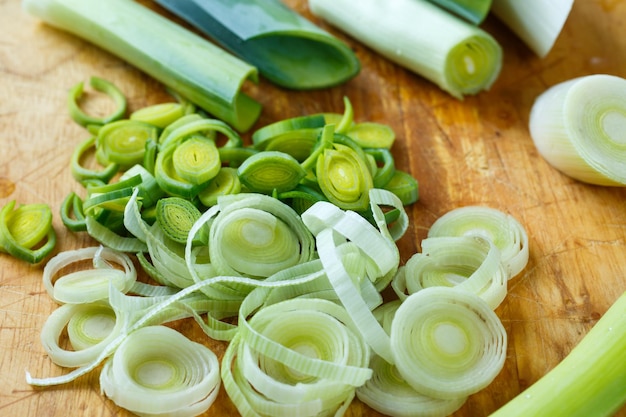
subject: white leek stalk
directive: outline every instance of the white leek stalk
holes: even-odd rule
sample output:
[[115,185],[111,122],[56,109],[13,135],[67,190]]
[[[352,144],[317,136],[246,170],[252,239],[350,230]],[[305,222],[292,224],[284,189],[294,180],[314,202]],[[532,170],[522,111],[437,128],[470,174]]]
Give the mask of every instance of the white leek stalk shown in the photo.
[[177,331],[165,326],[147,326],[139,329],[128,335],[103,368],[100,377],[100,384],[104,393],[118,405],[140,416],[153,416],[174,415],[182,417],[202,414],[213,404],[219,391],[220,384],[219,363],[215,354],[204,345],[191,341]]
[[575,0],[552,0],[548,1],[542,0],[492,0],[491,11],[506,25],[538,56],[542,58],[548,54],[556,41],[565,23]]
[[502,49],[492,35],[425,0],[363,0],[356,2],[349,0],[308,0],[312,12],[387,58],[426,78],[457,98],[461,98],[465,95],[471,95],[490,88],[499,74],[502,63]]
[[626,79],[611,75],[595,74],[576,78],[554,85],[537,97],[532,107],[529,120],[530,134],[540,154],[554,167],[570,177],[591,184],[611,186],[626,186],[626,169],[624,163],[626,159]]

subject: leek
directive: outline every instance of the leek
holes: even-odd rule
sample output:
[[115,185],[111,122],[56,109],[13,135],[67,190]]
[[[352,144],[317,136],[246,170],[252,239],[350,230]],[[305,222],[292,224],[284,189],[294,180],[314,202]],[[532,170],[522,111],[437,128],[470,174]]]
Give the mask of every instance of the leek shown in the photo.
[[499,74],[502,64],[502,49],[493,37],[481,29],[424,0],[400,0],[391,2],[383,0],[369,0],[357,2],[346,0],[310,0],[309,4],[312,12],[389,59],[424,77],[452,95],[460,99],[465,95],[471,95],[490,88]]
[[116,106],[114,110],[109,114],[102,117],[92,116],[85,113],[79,106],[78,101],[83,96],[84,82],[78,83],[71,88],[68,97],[68,105],[71,118],[78,124],[84,127],[93,125],[100,126],[122,118],[125,114],[127,109],[127,101],[125,96],[115,85],[108,81],[98,77],[91,77],[89,81],[91,87],[95,90],[103,93],[107,95],[115,102]]
[[349,46],[296,13],[277,0],[195,0],[182,2],[174,0],[156,0],[156,2],[194,26],[220,44],[256,67],[263,76],[280,86],[295,89],[310,89],[330,87],[344,82],[356,76],[360,69],[360,64],[356,56]]
[[52,223],[52,213],[50,207],[45,204],[26,204],[15,207],[16,201],[12,200],[0,209],[0,252],[8,253],[14,257],[32,264],[40,263],[53,251],[56,245],[56,233]]
[[563,360],[539,380],[490,416],[495,417],[512,417],[536,415],[548,415],[556,417],[582,417],[586,416],[609,417],[618,412],[626,403],[626,293],[623,293]]
[[257,119],[261,109],[261,105],[240,91],[245,79],[257,80],[257,69],[221,50],[209,42],[134,1],[112,0],[105,2],[93,0],[23,0],[25,10],[49,24],[78,36],[112,53],[153,77],[195,104],[241,131],[248,130]]
[[530,134],[539,152],[546,161],[561,172],[579,181],[598,185],[613,186],[626,186],[626,172],[624,165],[626,154],[626,79],[611,75],[595,74],[571,79],[552,86],[536,98],[530,112],[529,123]]
[[490,10],[492,5],[492,0],[428,0],[430,1],[476,25],[477,25],[483,22]]
[[513,0],[493,0],[491,10],[495,16],[508,26],[536,55],[542,58],[546,56],[552,48],[558,37],[567,19],[575,0],[553,0],[548,2],[541,0],[527,0],[523,1]]

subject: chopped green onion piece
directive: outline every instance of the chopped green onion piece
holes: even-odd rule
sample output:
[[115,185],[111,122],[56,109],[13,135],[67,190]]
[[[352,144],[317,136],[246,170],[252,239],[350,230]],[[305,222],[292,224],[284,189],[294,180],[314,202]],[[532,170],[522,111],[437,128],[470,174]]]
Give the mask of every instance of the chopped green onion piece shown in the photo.
[[23,204],[15,209],[16,201],[12,200],[0,209],[0,252],[5,252],[21,260],[34,264],[39,263],[51,253],[56,244],[56,233],[52,224],[52,213],[50,207],[45,204]]
[[108,115],[103,117],[91,116],[85,113],[79,106],[78,101],[82,96],[84,85],[82,81],[71,88],[68,97],[68,104],[70,116],[76,123],[84,127],[92,125],[100,126],[122,118],[125,114],[127,109],[127,101],[125,96],[113,83],[101,78],[92,76],[90,79],[90,85],[94,90],[102,92],[106,94],[114,100],[117,108]]
[[99,170],[86,168],[81,165],[81,162],[87,153],[96,149],[96,136],[92,136],[77,145],[74,149],[71,159],[71,171],[72,175],[79,183],[83,184],[88,181],[96,179],[105,183],[110,181],[118,172],[120,168],[119,164],[111,162],[108,163],[104,169]]
[[492,5],[492,0],[428,0],[451,12],[475,25],[481,24],[486,17],[490,10]]
[[182,2],[173,0],[157,0],[157,3],[165,7],[259,69],[260,73],[272,82],[287,88],[302,89],[327,88],[344,82],[355,76],[360,69],[360,64],[354,52],[343,42],[316,26],[277,0],[226,0],[209,2],[200,0]]
[[254,192],[266,193],[270,193],[274,190],[280,193],[294,189],[299,182],[305,177],[306,173],[298,161],[290,155],[282,152],[274,151],[264,151],[251,156],[243,162],[238,169],[238,173],[241,183]]
[[396,136],[395,133],[391,127],[385,124],[372,122],[360,122],[351,126],[345,133],[348,136],[360,146],[364,148],[381,148],[390,149],[395,141]]
[[158,138],[159,128],[151,124],[139,121],[125,119],[105,124],[99,129],[96,141],[96,146],[102,158],[103,165],[110,163],[118,164],[122,170],[143,162],[147,140],[155,140]]
[[232,167],[222,167],[217,174],[202,191],[199,192],[198,197],[202,204],[207,207],[215,205],[219,197],[224,195],[237,194],[241,191],[241,183],[238,174],[237,169]]
[[534,415],[548,415],[556,417],[587,416],[609,417],[615,415],[626,403],[626,362],[623,357],[626,350],[626,293],[623,293],[563,360],[540,379],[490,416],[493,417],[518,417]]
[[391,178],[385,185],[383,188],[395,194],[402,201],[404,205],[409,205],[415,202],[419,199],[419,185],[417,180],[413,176],[406,172],[398,170],[395,170],[394,174]]
[[176,242],[183,243],[187,242],[188,233],[192,226],[200,217],[201,213],[195,205],[188,200],[177,197],[160,198],[156,204],[156,219],[165,234],[171,239]]
[[626,186],[626,172],[624,165],[626,154],[626,79],[612,75],[596,74],[571,79],[552,86],[536,98],[531,110],[529,124],[531,136],[540,154],[554,167],[572,178],[592,184],[610,186]]
[[375,0],[362,0],[357,3],[350,0],[308,0],[312,12],[378,52],[387,58],[428,79],[453,96],[460,99],[465,95],[473,95],[490,88],[499,74],[502,64],[502,49],[495,39],[483,30],[458,18],[425,0],[397,0],[393,2],[382,2]]
[[540,0],[527,0],[523,1],[513,0],[493,0],[491,10],[494,15],[506,25],[540,58],[545,57],[553,47],[564,25],[573,6],[574,0],[563,0],[547,2]]
[[78,36],[110,52],[153,77],[195,104],[239,130],[244,131],[250,128],[260,113],[261,105],[241,92],[242,85],[246,79],[257,80],[257,69],[223,51],[208,41],[137,2],[124,0],[111,0],[104,2],[97,0],[27,0],[22,3],[25,10],[49,24]]
[[180,103],[168,102],[170,103],[163,103],[147,106],[139,109],[131,113],[129,117],[130,120],[145,122],[160,128],[164,128],[185,115],[186,107]]

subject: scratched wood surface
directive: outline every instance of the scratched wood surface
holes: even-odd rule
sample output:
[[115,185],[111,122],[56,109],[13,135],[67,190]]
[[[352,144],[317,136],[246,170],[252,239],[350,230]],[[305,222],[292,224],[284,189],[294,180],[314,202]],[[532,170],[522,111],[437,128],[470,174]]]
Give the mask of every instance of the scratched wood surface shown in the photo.
[[[509,335],[506,366],[488,388],[472,396],[454,416],[487,416],[551,369],[571,350],[626,287],[626,189],[593,186],[574,181],[550,167],[537,152],[527,131],[528,113],[535,97],[549,86],[574,77],[594,73],[607,73],[626,77],[626,2],[615,0],[578,0],[553,50],[544,60],[536,57],[498,21],[490,16],[483,26],[503,45],[505,54],[502,74],[491,90],[459,102],[425,80],[377,56],[371,50],[312,17],[304,0],[291,0],[286,3],[350,43],[364,65],[358,77],[337,88],[311,92],[287,92],[265,82],[245,88],[265,106],[257,127],[282,118],[324,111],[342,111],[342,96],[347,95],[352,101],[357,119],[389,123],[398,135],[393,150],[398,166],[411,171],[420,181],[420,201],[410,208],[411,228],[399,243],[403,262],[416,252],[430,225],[439,216],[456,207],[472,204],[488,205],[514,215],[526,228],[530,238],[530,259],[525,271],[511,282],[509,294],[497,311]],[[86,235],[67,233],[56,214],[64,195],[78,188],[68,169],[69,156],[75,145],[84,139],[84,132],[69,120],[64,103],[68,87],[95,74],[115,82],[128,96],[132,109],[164,100],[167,96],[159,84],[116,58],[72,36],[46,26],[22,12],[17,0],[0,0],[0,206],[13,199],[21,203],[47,202],[54,210],[59,252],[94,244]],[[41,281],[42,265],[31,266],[0,253],[0,415],[54,417],[77,416],[129,416],[100,394],[97,371],[66,385],[36,390],[25,384],[25,369],[40,377],[63,374],[63,370],[50,363],[40,343],[39,332],[47,316],[56,306],[44,291]],[[225,345],[208,340],[193,322],[183,320],[175,326],[191,338],[211,346],[221,356]],[[222,390],[216,403],[206,416],[236,415],[236,410]],[[356,400],[347,412],[348,416],[375,416],[379,415]],[[101,111],[109,104],[95,98],[88,103],[90,110]]]

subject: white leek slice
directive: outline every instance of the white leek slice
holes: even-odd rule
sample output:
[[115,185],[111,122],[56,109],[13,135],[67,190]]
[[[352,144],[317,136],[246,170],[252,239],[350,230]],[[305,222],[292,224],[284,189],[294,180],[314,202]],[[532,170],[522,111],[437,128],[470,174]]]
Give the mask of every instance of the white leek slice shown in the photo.
[[626,159],[626,79],[611,75],[595,74],[576,78],[554,85],[538,96],[532,107],[529,119],[530,134],[540,154],[554,167],[570,177],[591,184],[611,186],[626,186],[626,169],[624,163]]
[[489,89],[499,74],[502,64],[502,49],[493,37],[481,29],[424,0],[363,0],[356,2],[349,0],[309,0],[310,9],[316,15],[393,61],[426,78],[455,97],[459,98]]
[[462,236],[460,237],[436,237],[428,238],[422,241],[422,253],[416,253],[406,262],[403,274],[396,274],[392,286],[400,299],[404,300],[411,294],[432,286],[444,286],[472,292],[485,300],[493,310],[504,300],[507,290],[508,274],[501,261],[500,250],[490,241],[478,236]]
[[422,394],[441,399],[453,399],[473,394],[489,385],[502,369],[506,358],[507,334],[499,318],[484,300],[472,293],[441,286],[426,288],[411,295],[398,307],[391,325],[390,338],[396,369],[409,385]]
[[100,384],[104,393],[119,406],[141,416],[196,416],[208,410],[215,400],[219,391],[220,384],[219,363],[215,354],[202,344],[191,341],[177,331],[165,326],[147,326],[130,333],[117,349],[111,359],[106,362],[100,376]]
[[549,1],[541,0],[492,0],[491,11],[506,25],[538,56],[542,58],[548,54],[556,41],[565,23],[575,0],[553,0]]
[[[43,277],[43,283],[46,290],[51,297],[59,303],[85,303],[104,299],[108,297],[110,285],[123,292],[130,290],[136,281],[137,275],[133,262],[127,254],[104,247],[90,247],[71,251],[62,252],[56,255],[44,266]],[[87,260],[92,260],[94,269],[83,269],[57,277],[64,267]],[[117,264],[118,268],[113,267],[112,263]]]
[[489,240],[499,249],[502,262],[506,269],[510,279],[518,275],[527,265],[529,257],[529,245],[527,232],[518,220],[512,216],[497,209],[483,206],[466,206],[454,209],[439,217],[431,226],[428,233],[428,237],[457,236],[479,236]]

